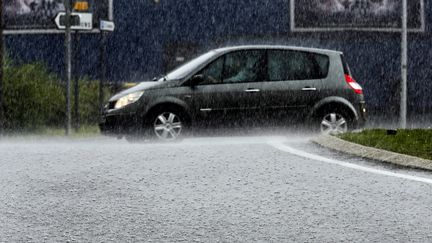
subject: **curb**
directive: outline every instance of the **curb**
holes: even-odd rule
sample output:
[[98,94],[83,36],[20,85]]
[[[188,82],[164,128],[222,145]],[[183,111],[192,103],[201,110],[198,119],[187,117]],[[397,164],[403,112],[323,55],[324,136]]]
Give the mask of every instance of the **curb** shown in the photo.
[[430,160],[420,158],[379,149],[369,147],[361,145],[346,141],[336,137],[328,135],[321,135],[311,139],[312,142],[326,148],[341,152],[352,155],[387,163],[413,168],[427,170],[432,170],[432,161]]

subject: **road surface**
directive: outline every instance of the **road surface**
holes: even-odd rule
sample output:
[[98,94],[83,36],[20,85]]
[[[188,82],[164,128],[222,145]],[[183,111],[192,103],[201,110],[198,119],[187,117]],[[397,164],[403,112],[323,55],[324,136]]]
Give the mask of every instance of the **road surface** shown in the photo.
[[337,154],[308,143],[309,135],[280,133],[276,135],[211,137],[191,138],[175,144],[130,144],[125,141],[101,137],[80,139],[6,138],[0,140],[0,242],[229,242],[432,242],[432,173],[379,165],[373,162]]

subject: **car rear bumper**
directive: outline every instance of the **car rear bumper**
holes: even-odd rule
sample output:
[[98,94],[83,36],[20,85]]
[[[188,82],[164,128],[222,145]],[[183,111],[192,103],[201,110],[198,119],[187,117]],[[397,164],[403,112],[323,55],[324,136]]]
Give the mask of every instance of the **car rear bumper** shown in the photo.
[[358,108],[358,113],[357,128],[363,128],[366,124],[368,117],[367,111],[367,107],[365,102],[360,102]]

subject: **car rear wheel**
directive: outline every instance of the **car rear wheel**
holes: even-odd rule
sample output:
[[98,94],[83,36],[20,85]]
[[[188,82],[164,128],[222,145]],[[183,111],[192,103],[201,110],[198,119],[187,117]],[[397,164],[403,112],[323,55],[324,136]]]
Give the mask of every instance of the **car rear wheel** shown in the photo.
[[332,112],[328,112],[321,116],[320,123],[320,133],[329,135],[327,134],[333,135],[342,134],[348,132],[350,128],[350,121],[349,117],[342,113],[343,112],[334,111]]

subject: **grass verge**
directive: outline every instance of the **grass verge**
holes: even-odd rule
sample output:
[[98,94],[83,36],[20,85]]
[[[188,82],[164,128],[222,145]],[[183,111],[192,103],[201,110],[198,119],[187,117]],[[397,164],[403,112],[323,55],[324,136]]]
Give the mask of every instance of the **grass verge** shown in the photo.
[[366,130],[360,133],[349,133],[338,136],[344,140],[360,144],[366,146],[377,148],[422,158],[432,160],[432,129],[399,130],[398,130],[396,135],[387,135],[387,130],[379,129],[372,130]]
[[[8,134],[6,135],[9,136],[27,136],[48,137],[65,137],[65,129],[63,128],[48,127],[44,127],[30,132],[16,132]],[[100,130],[98,126],[94,125],[95,126],[89,125],[84,125],[86,126],[81,126],[79,130],[77,131],[76,132],[73,128],[70,135],[71,138],[83,138],[96,136],[100,135]]]

